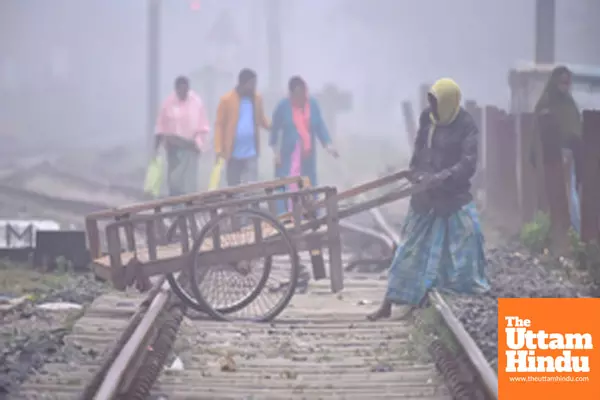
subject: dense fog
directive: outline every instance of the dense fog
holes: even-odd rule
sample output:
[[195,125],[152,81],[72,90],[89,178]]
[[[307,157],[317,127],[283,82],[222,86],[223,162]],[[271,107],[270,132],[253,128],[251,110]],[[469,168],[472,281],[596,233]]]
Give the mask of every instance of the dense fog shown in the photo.
[[[445,75],[455,78],[462,87],[466,98],[506,108],[509,98],[507,71],[519,61],[532,61],[534,53],[534,0],[419,0],[283,0],[277,20],[280,29],[281,49],[279,82],[269,89],[269,42],[267,32],[268,0],[163,0],[161,5],[160,42],[160,97],[171,91],[174,78],[180,74],[189,75],[201,96],[207,97],[198,71],[207,66],[219,69],[219,79],[210,79],[217,96],[231,87],[239,68],[248,66],[258,70],[260,90],[283,94],[288,76],[301,73],[315,92],[330,83],[353,94],[353,109],[340,117],[338,129],[348,135],[387,135],[404,129],[400,102],[409,98],[417,107],[419,85]],[[144,141],[147,134],[147,0],[0,0],[0,132],[8,143],[30,143],[49,145],[104,145],[126,142]],[[557,0],[557,60],[584,64],[600,64],[600,55],[594,42],[600,30],[595,22],[600,13],[600,2],[592,0]]]

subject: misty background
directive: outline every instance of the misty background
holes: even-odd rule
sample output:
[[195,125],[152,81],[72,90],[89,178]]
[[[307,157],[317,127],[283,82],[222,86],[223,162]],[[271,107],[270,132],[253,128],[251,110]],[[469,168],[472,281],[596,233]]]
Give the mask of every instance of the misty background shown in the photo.
[[[353,110],[339,116],[336,137],[382,137],[393,141],[400,151],[406,147],[400,101],[411,100],[415,109],[418,105],[418,85],[445,76],[451,76],[462,86],[465,98],[506,108],[509,101],[508,70],[520,61],[532,61],[534,57],[534,0],[286,0],[281,3],[280,21],[282,50],[280,87],[268,88],[269,77],[266,0],[163,0],[161,6],[160,39],[160,99],[169,94],[177,74],[190,75],[195,88],[194,73],[207,65],[217,68],[225,76],[216,83],[219,95],[233,87],[238,70],[244,66],[258,70],[260,90],[284,93],[289,75],[300,74],[316,92],[330,83],[353,94]],[[0,132],[4,154],[15,149],[36,149],[103,148],[126,143],[130,150],[139,144],[139,152],[146,152],[148,135],[147,38],[147,0],[0,0]],[[596,41],[600,34],[600,0],[557,0],[556,57],[559,62],[600,65],[600,53]]]

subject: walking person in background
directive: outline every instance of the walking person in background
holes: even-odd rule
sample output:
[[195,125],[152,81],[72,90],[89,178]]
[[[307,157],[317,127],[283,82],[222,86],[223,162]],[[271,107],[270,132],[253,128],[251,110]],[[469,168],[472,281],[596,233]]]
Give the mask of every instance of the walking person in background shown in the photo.
[[410,166],[412,182],[429,182],[431,186],[427,191],[413,195],[410,201],[410,208],[402,229],[402,241],[398,246],[389,271],[388,287],[381,307],[367,318],[371,320],[391,317],[392,304],[407,307],[405,316],[425,301],[428,291],[435,287],[466,293],[479,293],[489,289],[485,273],[486,261],[484,253],[484,240],[476,208],[470,190],[472,178],[476,170],[478,142],[478,130],[471,116],[460,107],[461,93],[459,86],[452,79],[441,79],[433,85],[428,95],[429,107],[421,115]]
[[243,69],[239,74],[236,88],[223,96],[219,102],[215,126],[214,145],[217,156],[226,162],[226,174],[228,187],[258,181],[258,160],[260,145],[260,128],[269,129],[271,125],[264,114],[262,99],[256,92],[257,78],[256,73],[249,69]]
[[[309,178],[311,186],[317,186],[317,168],[315,139],[319,140],[326,150],[333,156],[337,158],[339,155],[333,144],[327,128],[324,122],[319,105],[313,97],[309,96],[306,83],[301,77],[296,76],[291,78],[288,84],[289,96],[280,101],[274,112],[270,140],[270,145],[274,152],[275,164],[275,175],[279,178],[298,176],[304,176]],[[289,188],[293,191],[298,188]]]
[[[570,205],[570,225],[578,232],[580,228],[579,201],[579,193],[583,166],[582,121],[579,109],[571,93],[572,72],[562,65],[554,69],[535,107],[535,128],[530,152],[532,164],[536,170],[537,180],[540,186],[538,192],[543,196],[537,207],[543,210],[548,207],[555,226],[562,231],[568,229],[569,221],[562,221],[560,209],[565,206],[562,193],[548,193],[555,187],[547,180],[556,180],[558,176],[565,176],[560,170],[566,170],[565,186],[568,190],[568,198]],[[547,171],[555,171],[549,176],[545,176]],[[559,185],[556,190],[562,190],[563,186]]]
[[198,192],[198,161],[201,153],[205,148],[209,131],[209,125],[204,106],[199,96],[191,90],[188,78],[180,75],[175,81],[175,91],[167,97],[160,110],[156,126],[155,152],[161,145],[165,148],[167,159],[168,183],[169,196],[176,196]]

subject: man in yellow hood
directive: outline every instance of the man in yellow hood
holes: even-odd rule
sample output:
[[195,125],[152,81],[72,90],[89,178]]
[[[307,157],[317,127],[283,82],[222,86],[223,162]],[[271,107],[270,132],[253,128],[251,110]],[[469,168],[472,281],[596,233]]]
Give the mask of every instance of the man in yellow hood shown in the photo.
[[476,208],[470,191],[472,178],[476,170],[478,149],[478,130],[472,118],[461,106],[461,90],[457,83],[447,77],[437,81],[431,88],[428,95],[429,106],[421,115],[410,166],[413,181],[427,180],[431,182],[431,189],[412,196],[411,205],[402,230],[403,241],[398,247],[389,272],[388,288],[382,306],[367,318],[374,320],[391,316],[392,304],[407,307],[405,316],[424,302],[429,290],[436,287],[467,293],[480,293],[489,289],[485,273],[486,261],[483,245],[483,236]]

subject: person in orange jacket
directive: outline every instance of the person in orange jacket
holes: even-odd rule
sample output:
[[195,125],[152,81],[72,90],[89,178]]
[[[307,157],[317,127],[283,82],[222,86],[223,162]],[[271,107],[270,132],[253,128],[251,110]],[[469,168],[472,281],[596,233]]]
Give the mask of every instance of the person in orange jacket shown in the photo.
[[218,106],[214,132],[214,143],[216,155],[226,161],[226,178],[228,187],[258,181],[258,162],[260,143],[260,128],[270,130],[270,123],[265,115],[261,96],[256,92],[257,76],[255,72],[249,69],[242,69],[239,74],[237,86],[221,98]]

